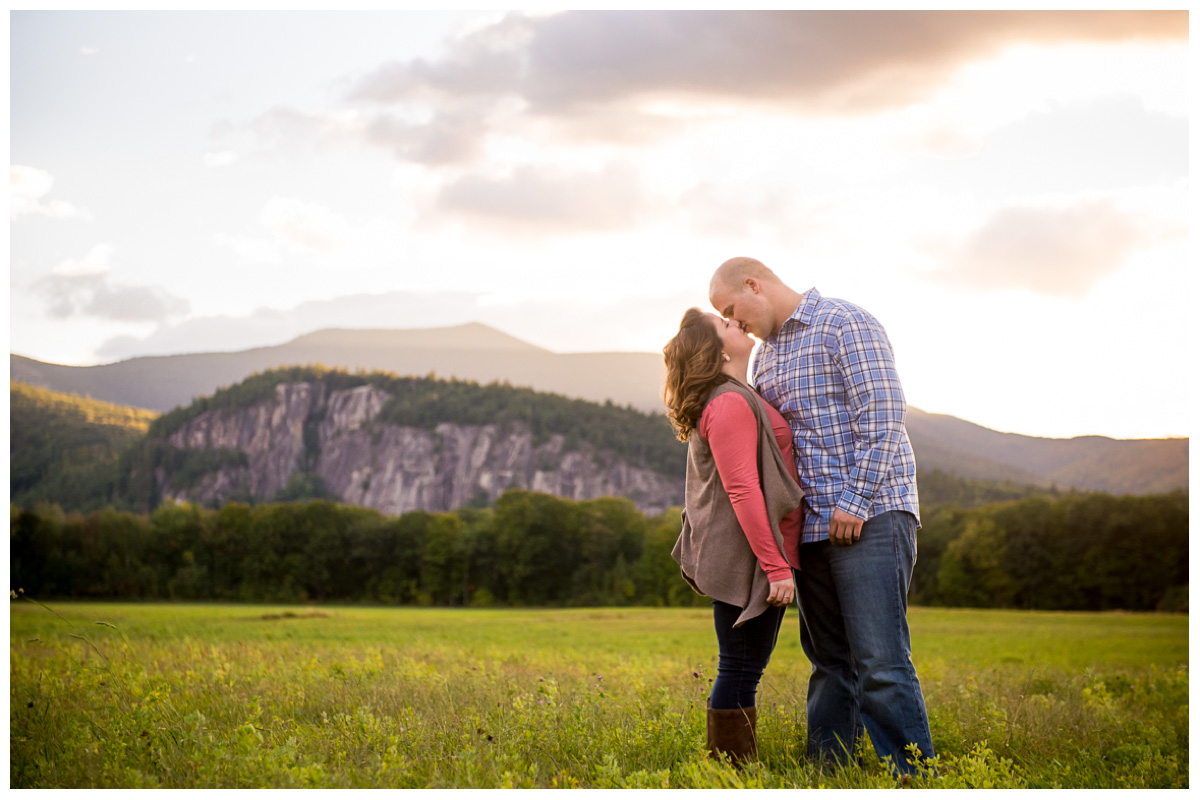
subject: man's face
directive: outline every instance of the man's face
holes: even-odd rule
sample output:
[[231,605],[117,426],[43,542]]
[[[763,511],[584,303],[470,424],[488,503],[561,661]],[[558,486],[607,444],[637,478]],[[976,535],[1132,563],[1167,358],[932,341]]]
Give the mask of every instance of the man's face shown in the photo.
[[727,319],[735,322],[745,331],[762,340],[768,337],[773,331],[774,327],[766,301],[759,284],[752,279],[747,279],[739,286],[731,287],[721,284],[714,287],[709,299],[718,314]]

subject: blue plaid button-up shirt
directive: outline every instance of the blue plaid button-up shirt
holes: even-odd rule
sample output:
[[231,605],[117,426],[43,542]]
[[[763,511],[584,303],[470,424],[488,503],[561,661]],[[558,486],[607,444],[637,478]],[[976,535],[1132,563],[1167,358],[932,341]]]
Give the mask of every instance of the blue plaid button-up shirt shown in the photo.
[[830,518],[836,507],[864,520],[891,510],[905,510],[919,517],[914,457],[905,426],[906,402],[895,367],[891,345],[881,324],[866,311],[846,301],[822,297],[815,288],[808,291],[799,306],[774,335],[760,344],[753,369],[755,387],[762,397],[778,409],[792,427],[797,465],[807,507],[801,540],[806,543],[828,539]]

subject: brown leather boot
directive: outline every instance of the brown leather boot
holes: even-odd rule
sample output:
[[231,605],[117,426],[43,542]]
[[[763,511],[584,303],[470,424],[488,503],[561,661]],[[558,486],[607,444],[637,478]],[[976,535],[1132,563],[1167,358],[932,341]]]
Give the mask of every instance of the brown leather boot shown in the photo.
[[735,768],[747,762],[756,760],[757,751],[756,740],[756,707],[728,709],[712,709],[710,705],[707,710],[707,747],[711,756],[718,757],[722,753],[727,754]]

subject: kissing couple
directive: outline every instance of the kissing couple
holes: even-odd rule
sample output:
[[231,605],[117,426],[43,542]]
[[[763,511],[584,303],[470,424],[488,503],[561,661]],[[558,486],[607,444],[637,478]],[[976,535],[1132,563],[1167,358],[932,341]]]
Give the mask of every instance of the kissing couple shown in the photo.
[[[850,302],[824,297],[814,288],[799,294],[756,259],[737,257],[722,263],[711,279],[709,299],[717,314],[688,309],[677,333],[663,349],[667,375],[663,396],[678,439],[689,443],[683,524],[673,555],[691,588],[711,599],[719,651],[718,672],[707,701],[707,744],[709,752],[738,764],[756,758],[756,691],[773,652],[787,607],[798,602],[801,646],[812,666],[807,695],[807,755],[818,763],[848,763],[865,728],[877,753],[898,775],[916,772],[934,753],[922,690],[912,661],[907,618],[907,592],[917,552],[916,533],[920,526],[914,457],[905,426],[906,404],[886,332],[872,315]],[[750,376],[753,336],[759,344]]]

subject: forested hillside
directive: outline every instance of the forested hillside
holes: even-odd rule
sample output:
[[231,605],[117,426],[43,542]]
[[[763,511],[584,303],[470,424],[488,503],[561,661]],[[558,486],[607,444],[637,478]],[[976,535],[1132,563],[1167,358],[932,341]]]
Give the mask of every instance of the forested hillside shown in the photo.
[[411,510],[448,511],[464,505],[487,506],[508,488],[532,489],[579,500],[608,496],[632,497],[644,511],[659,510],[682,502],[685,447],[674,439],[665,416],[508,386],[374,373],[349,373],[311,365],[264,372],[156,419],[143,443],[122,460],[119,493],[132,509],[150,511],[165,499],[219,506],[233,500],[256,502],[323,497],[395,514]]
[[583,441],[615,453],[652,470],[667,473],[678,471],[683,463],[684,448],[675,440],[665,414],[651,413],[607,403],[602,404],[500,383],[482,385],[473,381],[446,380],[431,376],[415,377],[379,372],[353,373],[319,366],[281,368],[254,374],[239,383],[158,417],[148,431],[150,439],[166,439],[186,422],[208,411],[245,409],[273,397],[279,384],[321,382],[331,391],[367,386],[377,387],[391,396],[375,419],[381,423],[432,430],[441,423],[468,425],[496,425],[503,429],[518,422],[531,432],[538,443],[555,433],[565,436],[569,442]]
[[119,456],[142,439],[157,414],[146,410],[116,405],[75,395],[58,393],[10,380],[10,499],[15,504],[29,506],[42,502],[59,503],[68,508],[88,510],[113,502]]
[[[321,381],[331,392],[365,386],[379,387],[391,397],[375,418],[376,422],[433,431],[441,424],[524,426],[538,445],[554,434],[562,435],[568,451],[582,441],[615,453],[634,464],[668,476],[682,477],[684,447],[676,441],[664,416],[496,384],[396,376],[383,373],[351,373],[319,367],[297,367],[264,372],[162,415],[12,383],[11,499],[21,507],[49,501],[68,511],[88,511],[111,504],[125,510],[151,511],[162,499],[154,476],[169,476],[182,491],[194,486],[217,470],[248,465],[245,453],[219,448],[176,448],[166,442],[189,422],[209,413],[245,409],[271,399],[280,383]],[[920,463],[919,488],[923,508],[950,502],[964,508],[1036,496],[1059,496],[1071,490],[1015,481],[1002,482],[969,477]],[[334,499],[322,480],[302,469],[278,492],[259,500]],[[305,417],[304,446],[313,448],[318,434],[314,421]]]

